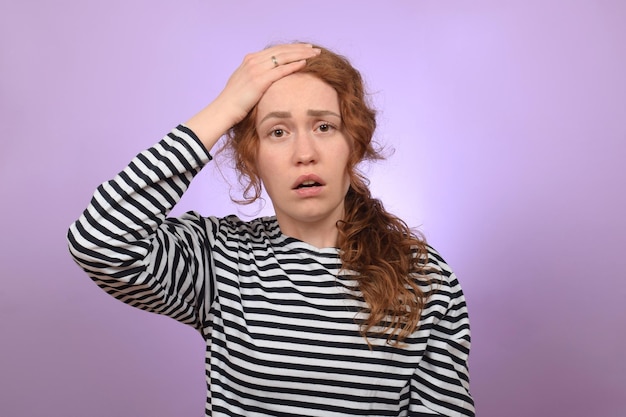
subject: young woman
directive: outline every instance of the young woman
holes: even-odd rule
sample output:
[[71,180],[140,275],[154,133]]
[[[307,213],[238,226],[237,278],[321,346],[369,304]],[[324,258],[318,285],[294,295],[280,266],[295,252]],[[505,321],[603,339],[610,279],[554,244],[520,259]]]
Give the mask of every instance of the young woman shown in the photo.
[[[125,303],[172,318],[195,327],[206,341],[207,416],[474,416],[467,366],[470,343],[470,332],[465,300],[457,279],[436,251],[370,195],[366,180],[357,169],[362,160],[381,158],[372,144],[376,113],[367,105],[361,75],[344,58],[328,50],[306,44],[277,45],[247,56],[217,98],[183,125],[178,126],[153,147],[139,154],[119,175],[97,188],[89,206],[69,230],[68,238],[72,257],[101,288]],[[264,186],[275,210],[275,215],[244,222],[235,216],[203,217],[193,211],[178,218],[167,217],[196,174],[211,158],[209,152],[223,135],[245,185],[244,201],[255,201]]]

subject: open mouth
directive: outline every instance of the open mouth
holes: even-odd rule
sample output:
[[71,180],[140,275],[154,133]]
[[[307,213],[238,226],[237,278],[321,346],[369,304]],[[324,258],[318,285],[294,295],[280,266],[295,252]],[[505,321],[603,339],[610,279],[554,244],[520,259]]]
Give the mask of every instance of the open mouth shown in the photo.
[[294,190],[299,190],[312,189],[318,187],[323,187],[325,184],[321,178],[314,174],[309,174],[305,175],[302,175],[293,183],[292,188]]
[[296,186],[295,189],[299,189],[317,187],[323,185],[321,184],[320,183],[315,181],[309,180],[310,181],[305,181]]

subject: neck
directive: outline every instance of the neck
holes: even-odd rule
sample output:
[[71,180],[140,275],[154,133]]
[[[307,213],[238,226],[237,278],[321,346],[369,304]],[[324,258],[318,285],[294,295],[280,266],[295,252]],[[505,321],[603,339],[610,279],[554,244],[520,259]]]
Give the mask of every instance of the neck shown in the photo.
[[278,222],[282,233],[286,235],[302,241],[311,245],[319,249],[326,248],[336,247],[338,242],[338,230],[335,222],[321,222],[301,223],[293,224],[295,223],[281,221],[280,217],[277,216]]

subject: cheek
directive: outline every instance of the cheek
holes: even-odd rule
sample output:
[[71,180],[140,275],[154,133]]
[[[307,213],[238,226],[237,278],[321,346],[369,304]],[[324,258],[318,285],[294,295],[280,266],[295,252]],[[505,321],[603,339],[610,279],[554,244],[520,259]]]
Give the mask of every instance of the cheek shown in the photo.
[[343,164],[347,173],[348,172],[350,171],[352,166],[356,165],[354,150],[350,145],[350,143],[346,141],[346,142],[343,148],[336,154],[340,155],[342,154],[346,156],[343,159]]
[[344,180],[344,184],[347,188],[351,184],[352,180],[353,163],[350,152],[349,150],[348,152],[343,159],[342,168],[343,166]]
[[275,153],[264,151],[263,149],[259,149],[257,153],[256,164],[255,163],[256,170],[260,179],[265,183],[275,177],[275,172],[280,171],[279,165],[277,162]]
[[354,173],[354,168],[357,164],[358,161],[356,157],[355,150],[351,143],[349,139],[346,139],[345,147],[344,172],[345,174],[346,188],[349,187],[352,182],[352,176]]

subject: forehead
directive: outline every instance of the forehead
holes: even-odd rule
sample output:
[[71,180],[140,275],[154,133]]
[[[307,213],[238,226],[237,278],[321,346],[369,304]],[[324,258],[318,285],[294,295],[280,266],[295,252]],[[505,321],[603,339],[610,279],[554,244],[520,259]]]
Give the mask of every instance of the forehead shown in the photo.
[[316,110],[331,110],[339,113],[339,102],[337,92],[329,85],[315,76],[308,74],[295,73],[287,76],[273,83],[264,94],[258,103],[257,112],[257,118],[262,118],[264,113],[275,111],[295,112],[299,111]]

